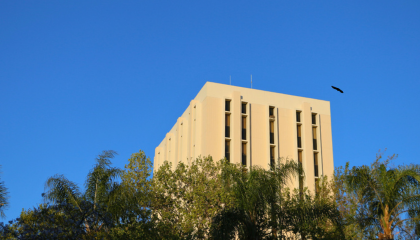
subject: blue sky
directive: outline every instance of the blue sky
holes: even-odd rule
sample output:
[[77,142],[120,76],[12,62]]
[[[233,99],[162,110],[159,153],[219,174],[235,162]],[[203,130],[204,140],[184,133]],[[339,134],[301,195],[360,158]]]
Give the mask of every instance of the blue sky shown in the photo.
[[[232,85],[250,87],[250,73],[253,77],[253,88],[258,89],[331,101],[333,145],[335,166],[340,166],[349,161],[352,166],[372,163],[379,149],[389,148],[385,155],[399,154],[396,164],[420,163],[417,152],[420,132],[419,96],[420,82],[420,1],[272,1],[0,1],[0,152],[1,177],[10,191],[10,207],[5,212],[8,220],[18,217],[22,208],[28,209],[42,202],[45,181],[52,175],[61,174],[82,186],[88,172],[95,163],[94,158],[104,150],[115,150],[120,154],[113,159],[114,166],[123,168],[131,154],[142,150],[153,159],[154,150],[207,80],[227,84],[231,75]],[[332,89],[331,85],[342,88],[344,95]]]

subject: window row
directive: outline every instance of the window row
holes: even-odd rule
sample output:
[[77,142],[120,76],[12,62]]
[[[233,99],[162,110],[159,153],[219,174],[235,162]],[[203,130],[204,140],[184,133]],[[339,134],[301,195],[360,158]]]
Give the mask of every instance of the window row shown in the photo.
[[[297,126],[297,146],[298,148],[302,148],[302,124],[298,123]],[[313,126],[312,129],[313,150],[318,150],[317,145],[317,127],[315,126]]]
[[[296,111],[296,121],[300,123],[301,121],[301,115],[300,117],[301,111]],[[315,125],[316,125],[316,113],[313,113],[312,116],[312,124]]]
[[[314,160],[314,173],[316,186],[316,193],[318,193],[319,188],[318,184],[319,176],[319,171],[318,156],[318,152],[314,152],[314,156],[313,154]],[[302,157],[303,151],[304,150],[298,150],[298,161],[299,167],[303,167]],[[299,178],[299,190],[302,194],[303,190],[303,178],[302,174]]]
[[[317,195],[319,191],[319,168],[317,140],[317,129],[316,122],[317,116],[316,112],[311,114],[312,131],[313,153],[314,167],[315,187],[315,191]],[[302,128],[301,115],[301,111],[296,111],[297,133],[297,137],[298,157],[298,161],[300,166],[303,167],[302,158],[302,151],[303,153],[302,144]],[[303,176],[299,176],[299,190],[302,197],[303,189]]]
[[[243,165],[247,165],[247,144],[246,142],[242,142],[242,158],[241,156],[242,163]],[[229,140],[225,140],[225,156],[228,161],[230,161],[230,151],[231,147],[230,145],[231,141]]]
[[[230,107],[231,103],[231,100],[225,100],[225,110],[226,112],[230,112],[231,106]],[[242,103],[241,106],[241,112],[242,114],[246,114],[247,110],[247,103]]]
[[[241,114],[242,112],[241,121],[241,139],[243,140],[242,145],[242,164],[246,166],[247,158],[247,144],[248,143],[244,142],[247,138],[247,115],[246,117],[247,109],[247,103],[242,102],[244,103],[241,103]],[[225,134],[225,156],[228,161],[230,161],[230,141],[231,133],[230,135],[231,127],[231,115],[230,110],[231,100],[226,99],[228,100],[225,100]]]

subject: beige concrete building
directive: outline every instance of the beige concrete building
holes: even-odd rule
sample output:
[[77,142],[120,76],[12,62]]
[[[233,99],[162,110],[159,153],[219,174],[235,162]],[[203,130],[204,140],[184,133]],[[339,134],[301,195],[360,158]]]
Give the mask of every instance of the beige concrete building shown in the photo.
[[301,187],[306,186],[313,192],[318,177],[323,175],[332,176],[334,171],[332,141],[330,106],[329,101],[320,100],[265,91],[209,82],[207,82],[203,87],[155,150],[154,165],[155,170],[159,168],[166,159],[175,166],[180,162],[188,163],[199,156],[211,155],[216,161],[225,157],[232,163],[241,163],[247,166],[253,166],[258,165],[267,169],[280,157],[294,159],[300,161],[305,169],[306,177],[305,181],[297,180],[293,183],[294,187]]

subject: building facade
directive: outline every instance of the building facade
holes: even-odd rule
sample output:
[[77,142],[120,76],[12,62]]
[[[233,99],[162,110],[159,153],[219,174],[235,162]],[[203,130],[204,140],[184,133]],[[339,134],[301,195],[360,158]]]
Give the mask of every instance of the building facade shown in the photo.
[[166,159],[175,166],[180,162],[188,163],[198,157],[211,155],[216,161],[225,157],[232,163],[241,163],[247,166],[258,166],[267,169],[279,158],[288,158],[301,162],[306,174],[305,180],[296,178],[293,185],[300,188],[308,187],[310,191],[315,191],[317,179],[323,175],[331,177],[334,171],[330,107],[329,101],[320,100],[271,92],[222,84],[207,82],[203,87],[155,150],[154,163],[154,170],[158,169]]

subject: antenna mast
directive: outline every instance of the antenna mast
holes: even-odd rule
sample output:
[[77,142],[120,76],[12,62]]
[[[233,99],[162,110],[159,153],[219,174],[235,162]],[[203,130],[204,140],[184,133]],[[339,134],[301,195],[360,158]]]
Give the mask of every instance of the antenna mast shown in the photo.
[[230,76],[230,86],[231,84],[231,74]]

